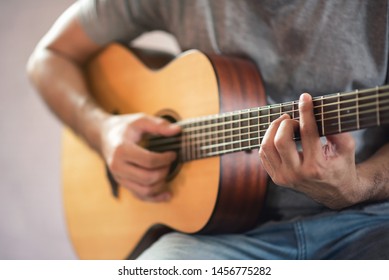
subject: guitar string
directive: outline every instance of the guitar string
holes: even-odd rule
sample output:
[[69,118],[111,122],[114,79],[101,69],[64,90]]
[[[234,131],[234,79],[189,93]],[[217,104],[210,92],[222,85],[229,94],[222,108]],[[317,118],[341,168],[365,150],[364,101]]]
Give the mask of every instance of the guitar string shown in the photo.
[[[198,146],[198,144],[210,142],[210,140],[213,142],[217,142],[222,140],[235,138],[241,136],[239,137],[246,136],[251,136],[251,134],[257,134],[261,135],[258,137],[254,137],[231,142],[223,143],[212,144],[204,147],[199,147],[200,150],[211,149],[216,148],[220,146],[225,146],[232,145],[237,143],[246,142],[250,142],[258,140],[261,141],[264,136],[260,134],[265,132],[267,130],[260,130],[256,131],[249,131],[245,133],[238,135],[223,135],[223,137],[218,137],[210,139],[197,139],[201,141],[186,141],[190,143],[182,145],[181,138],[176,137],[177,142],[170,143],[167,145],[154,146],[154,148],[163,148],[163,150],[172,150]],[[368,116],[361,119],[363,121],[372,121],[371,124],[376,124],[376,116]],[[348,131],[355,130],[358,126],[357,125],[350,127],[344,127],[343,131]],[[361,114],[366,113],[376,112],[372,108],[371,110],[363,111]],[[389,106],[387,106],[382,109],[389,110]],[[224,153],[222,149],[222,151],[216,151],[220,154]],[[234,150],[242,150],[241,148],[237,148]],[[354,122],[352,120],[348,123]],[[338,126],[335,123],[334,126]],[[355,113],[351,115],[356,115]]]
[[[215,121],[218,119],[224,119],[228,117],[233,117],[240,116],[243,114],[249,114],[253,112],[258,112],[267,111],[271,113],[260,116],[260,114],[257,116],[247,118],[221,122],[216,122],[205,125],[199,125],[191,127],[193,129],[187,131],[191,131],[200,129],[216,127],[222,125],[239,122],[252,120],[253,119],[275,117],[273,116],[278,116],[282,113],[290,113],[294,114],[299,112],[298,107],[296,110],[293,106],[292,110],[285,111],[281,111],[274,113],[271,112],[271,110],[282,110],[282,105],[283,107],[298,105],[298,101],[292,101],[291,105],[285,105],[291,103],[284,103],[275,105],[271,105],[255,108],[248,109],[246,113],[244,110],[230,113],[226,113],[212,116],[203,117],[191,119],[191,122],[187,125],[195,125],[202,122],[211,121]],[[368,97],[363,97],[336,102],[319,105],[313,107],[313,109],[321,109],[325,107],[343,105],[348,103],[365,101],[369,99],[373,99],[373,104],[369,102],[372,106],[376,106],[377,100],[377,96],[370,96]],[[387,92],[382,94],[381,93],[379,102],[383,102],[383,98],[389,97],[389,92]],[[177,124],[185,128],[185,125],[188,120],[184,120],[186,121],[177,122]],[[334,111],[325,112],[324,114],[332,113],[336,113],[340,110],[332,110]],[[341,111],[344,111],[348,109],[353,109],[356,107],[349,107],[347,108],[341,108]],[[322,114],[320,112],[314,115],[317,116]]]
[[[227,139],[238,138],[239,136],[240,140],[239,141],[231,142],[227,143],[217,144],[213,146],[206,146],[206,148],[213,148],[217,146],[220,146],[232,144],[239,143],[261,139],[262,136],[258,138],[253,138],[243,139],[241,138],[248,135],[265,133],[267,127],[263,130],[248,131],[244,133],[225,135],[224,133],[222,137],[219,136],[208,139],[202,139],[198,138],[186,139],[187,144],[182,145],[183,146],[193,146],[205,143],[209,143],[210,141],[215,142],[221,141]],[[181,138],[175,138],[175,142],[167,143],[158,146],[154,146],[154,149],[158,148],[162,148],[163,150],[176,149],[180,149],[181,145]],[[350,120],[343,125],[343,132],[357,129],[359,124],[356,124],[354,120]],[[360,119],[364,122],[368,121],[372,122],[368,125],[370,126],[377,123],[375,116],[370,116]],[[349,123],[355,124],[355,126],[353,127],[346,127],[345,124]],[[364,112],[362,113],[371,113],[376,111],[372,109]],[[327,134],[334,132],[332,131],[327,131]],[[389,106],[388,106],[383,109],[389,109]],[[336,122],[332,127],[337,126]],[[219,132],[214,134],[223,134]],[[336,132],[342,132],[337,130],[336,130]]]
[[[347,112],[357,110],[357,106],[352,106],[350,107],[345,107],[340,110],[336,110],[325,112],[324,114],[320,113],[315,114],[315,116],[321,116],[341,112],[345,110],[348,114],[343,114],[339,116],[334,116],[323,118],[318,118],[315,122],[320,122],[325,121],[342,118],[353,116],[360,114],[360,112],[353,114]],[[184,127],[185,133],[191,133],[195,131],[202,131],[203,133],[192,134],[195,136],[201,136],[207,135],[203,131],[210,128],[207,126],[196,126],[194,130],[190,129],[193,127]],[[219,132],[231,131],[260,126],[265,126],[271,124],[268,122],[266,123],[261,123],[245,126],[233,127],[228,129],[220,130],[216,131]],[[257,120],[261,118],[269,118],[263,116],[261,117],[254,117],[242,119],[235,122],[228,122],[220,123],[213,127],[218,127],[232,124],[233,123],[237,123],[241,124],[243,122],[253,120]],[[154,141],[162,141],[160,142],[168,141],[172,138],[156,137],[149,140]],[[365,104],[358,106],[358,108],[368,107],[375,106],[375,103],[365,103]],[[389,103],[389,99],[380,102],[381,106]],[[289,114],[294,112],[292,111],[286,111],[281,113],[284,114]],[[282,114],[278,114],[273,114],[273,116],[280,116]],[[292,119],[299,120],[299,116]],[[210,133],[215,132],[214,130]],[[374,111],[375,113],[375,108]],[[365,113],[367,112],[362,112]]]
[[[263,134],[263,136],[245,139],[244,142],[248,142],[249,144],[248,146],[243,148],[241,147],[237,148],[233,148],[227,149],[226,145],[227,146],[230,146],[234,144],[230,143],[227,143],[223,144],[224,148],[223,150],[218,149],[217,151],[205,153],[205,154],[200,151],[200,155],[191,156],[187,159],[190,160],[200,158],[208,157],[225,154],[227,153],[239,151],[250,150],[261,147],[260,146],[260,144],[264,136]],[[357,127],[355,126],[353,127],[349,127],[348,129],[344,129],[344,132],[355,130]],[[251,145],[250,142],[256,141],[257,140],[258,140],[258,144]],[[217,147],[209,148],[205,150],[215,149]],[[374,118],[375,120],[375,117],[371,117],[371,121]],[[389,106],[385,108],[389,110]],[[371,123],[376,123],[376,121],[375,121]],[[200,149],[201,151],[201,146]]]
[[[344,103],[369,99],[377,99],[377,97],[386,97],[389,93],[389,85],[381,87],[377,87],[373,89],[363,90],[357,90],[352,92],[344,93],[338,93],[324,96],[314,97],[312,102],[316,103],[320,101],[322,104],[313,107],[315,109],[328,106],[335,106]],[[223,118],[226,116],[236,116],[242,114],[242,112],[248,113],[252,110],[257,111],[267,110],[278,109],[283,106],[291,106],[298,105],[298,100],[277,104],[275,104],[243,110],[239,110],[232,112],[224,113],[201,117],[192,118],[181,121],[177,123],[184,125],[188,123],[190,124],[199,120],[204,120],[202,121],[211,120],[215,120],[219,118]],[[323,104],[323,101],[327,101],[331,99],[335,99],[339,100],[343,98],[357,95],[355,99],[347,99],[330,103]],[[363,96],[359,97],[359,95],[374,93],[372,92],[377,93],[374,95]]]
[[[203,129],[190,130],[190,128],[184,128],[184,132],[189,138],[194,139],[201,137],[206,137],[212,135],[216,133],[223,133],[230,132],[232,133],[246,129],[250,129],[253,127],[266,127],[265,130],[260,130],[260,132],[265,131],[270,124],[272,122],[265,122],[267,123],[250,124],[247,126],[232,127],[228,129],[226,128],[219,130],[215,131],[209,131],[207,132],[203,130],[210,128],[206,126],[199,126]],[[149,139],[149,144],[152,146],[156,146],[174,141],[175,137],[164,138],[162,137],[157,137]],[[362,111],[355,113],[341,114],[340,118],[345,119],[343,118],[351,117],[362,114],[370,113],[376,111],[375,107],[374,109]],[[340,110],[335,110],[327,112],[323,114],[315,114],[315,116],[319,116],[337,113],[340,111],[344,111],[349,112],[355,110],[356,106],[351,107],[347,107]],[[330,120],[339,119],[340,116],[332,116],[321,119],[321,118],[316,120],[317,123],[326,122]],[[366,103],[358,107],[363,108],[368,107],[375,106],[375,103]],[[258,118],[249,118],[238,121],[241,125],[241,122],[253,120],[258,120]],[[380,102],[380,105],[385,105],[389,103],[389,99]],[[291,113],[291,111],[287,111],[282,114],[287,114]],[[292,119],[296,120],[300,120],[299,116]],[[222,126],[229,123],[219,124],[216,126]],[[192,133],[195,131],[199,131],[202,133]]]

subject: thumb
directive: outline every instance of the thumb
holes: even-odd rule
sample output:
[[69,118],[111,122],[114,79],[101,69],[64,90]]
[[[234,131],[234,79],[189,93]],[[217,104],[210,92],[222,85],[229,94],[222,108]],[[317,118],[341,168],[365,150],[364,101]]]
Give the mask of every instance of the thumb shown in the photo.
[[354,153],[355,151],[355,141],[351,133],[340,133],[342,134],[330,135],[326,137],[328,142],[335,148],[336,152],[341,154],[350,153]]

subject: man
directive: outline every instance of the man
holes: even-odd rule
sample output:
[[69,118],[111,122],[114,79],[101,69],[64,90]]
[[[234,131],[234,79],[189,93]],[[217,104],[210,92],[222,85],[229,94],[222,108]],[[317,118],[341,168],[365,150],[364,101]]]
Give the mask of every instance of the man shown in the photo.
[[[154,153],[146,150],[137,145],[143,134],[149,133],[170,136],[180,133],[178,127],[156,117],[141,114],[114,116],[103,111],[92,99],[85,82],[81,67],[90,57],[113,41],[128,43],[142,33],[152,30],[164,30],[173,34],[183,50],[195,48],[207,53],[249,57],[261,71],[269,103],[279,103],[299,99],[299,123],[285,115],[274,121],[266,132],[259,154],[264,167],[272,179],[266,199],[267,222],[245,233],[213,236],[191,236],[175,233],[165,235],[140,257],[155,259],[226,259],[300,259],[336,258],[389,259],[389,136],[387,127],[381,126],[356,132],[329,136],[325,145],[321,142],[312,111],[313,105],[309,94],[298,95],[305,91],[316,95],[386,84],[388,75],[388,1],[248,1],[182,1],[178,0],[142,1],[78,1],[62,15],[38,45],[29,62],[29,75],[44,99],[57,116],[96,150],[106,162],[116,180],[140,199],[157,203],[169,200],[172,195],[166,187],[165,180],[170,165],[175,159],[174,152]],[[292,141],[295,130],[299,130],[301,137],[301,149]]]

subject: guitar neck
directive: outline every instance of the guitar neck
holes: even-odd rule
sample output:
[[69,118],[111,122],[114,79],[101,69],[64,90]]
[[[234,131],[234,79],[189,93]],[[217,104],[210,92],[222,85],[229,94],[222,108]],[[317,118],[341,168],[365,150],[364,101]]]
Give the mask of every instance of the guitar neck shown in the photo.
[[[178,152],[180,161],[188,161],[235,152],[252,150],[260,147],[263,137],[271,122],[287,113],[292,119],[299,120],[298,100],[284,103],[276,104],[192,119],[184,120],[178,123],[182,129],[180,136],[167,138],[157,137],[150,139],[148,147],[155,151],[161,151],[174,150]],[[389,123],[389,85],[369,89],[328,95],[313,98],[314,113],[320,136],[323,136],[357,130]],[[298,140],[299,136],[294,137]]]

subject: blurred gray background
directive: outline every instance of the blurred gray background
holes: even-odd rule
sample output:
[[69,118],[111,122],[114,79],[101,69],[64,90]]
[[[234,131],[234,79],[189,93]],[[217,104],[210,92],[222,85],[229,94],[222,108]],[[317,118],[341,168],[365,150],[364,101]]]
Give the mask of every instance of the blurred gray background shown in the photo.
[[[67,233],[63,210],[60,167],[61,137],[62,126],[50,113],[29,83],[26,74],[25,68],[27,60],[37,42],[61,13],[75,1],[71,0],[14,0],[10,1],[0,0],[0,7],[0,159],[0,259],[77,259],[76,255],[72,248]],[[178,48],[170,37],[160,33],[153,33],[142,38],[138,41],[138,45],[157,47],[177,52]]]

